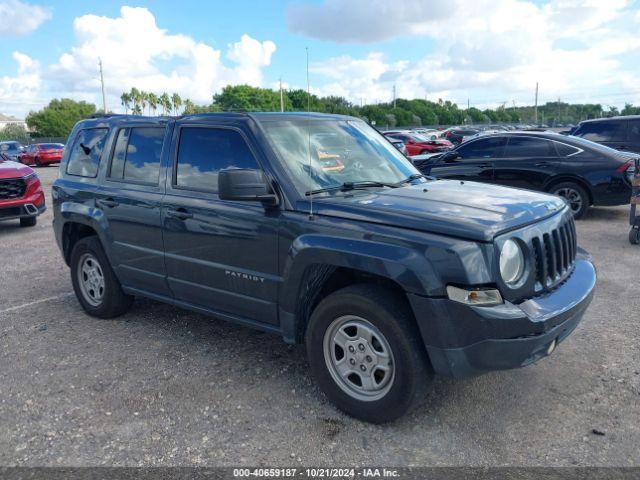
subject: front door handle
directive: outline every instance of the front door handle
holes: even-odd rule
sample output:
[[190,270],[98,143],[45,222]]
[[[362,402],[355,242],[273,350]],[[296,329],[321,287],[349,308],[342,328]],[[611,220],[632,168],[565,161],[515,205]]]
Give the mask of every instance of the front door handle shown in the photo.
[[193,218],[193,213],[191,213],[182,208],[179,208],[174,210],[170,209],[166,211],[167,216],[183,220]]
[[106,198],[108,199],[100,199],[96,200],[96,204],[101,207],[108,208],[113,208],[119,205],[119,202],[118,202],[111,198]]

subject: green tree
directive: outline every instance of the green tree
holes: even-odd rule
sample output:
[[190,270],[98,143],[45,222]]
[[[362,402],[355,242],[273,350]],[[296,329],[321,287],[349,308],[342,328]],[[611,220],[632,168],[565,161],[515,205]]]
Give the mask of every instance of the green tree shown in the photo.
[[30,137],[23,124],[7,124],[0,132],[0,141],[12,140],[20,142],[21,144],[25,144],[30,143]]
[[147,99],[149,108],[149,113],[151,116],[151,111],[153,111],[153,115],[156,115],[159,100],[158,96],[154,93],[150,93],[147,95]]
[[167,115],[170,111],[172,103],[170,98],[168,94],[164,91],[159,98],[159,103],[163,110],[163,115]]
[[177,93],[173,93],[171,100],[173,108],[174,114],[177,115],[179,110],[182,105],[182,100],[179,94]]
[[81,120],[87,118],[96,113],[96,106],[92,104],[82,101],[78,102],[70,99],[54,99],[44,108],[36,112],[32,111],[27,115],[26,122],[30,129],[36,132],[34,136],[49,137],[67,137],[76,123]]
[[125,114],[128,114],[131,104],[132,100],[131,95],[127,92],[123,92],[120,97],[121,103],[122,105],[125,109]]
[[280,97],[278,92],[268,89],[257,88],[247,85],[236,85],[234,86],[228,86],[224,87],[221,93],[214,95],[214,104],[218,106],[222,111],[231,111],[235,110],[246,111],[280,111]]

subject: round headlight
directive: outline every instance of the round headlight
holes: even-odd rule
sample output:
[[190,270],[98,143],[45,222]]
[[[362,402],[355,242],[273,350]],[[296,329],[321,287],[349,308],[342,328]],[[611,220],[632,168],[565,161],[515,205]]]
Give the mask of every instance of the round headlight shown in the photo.
[[504,282],[508,284],[513,284],[518,282],[522,276],[524,269],[524,256],[521,248],[516,241],[510,239],[503,243],[500,255],[499,263],[500,273]]

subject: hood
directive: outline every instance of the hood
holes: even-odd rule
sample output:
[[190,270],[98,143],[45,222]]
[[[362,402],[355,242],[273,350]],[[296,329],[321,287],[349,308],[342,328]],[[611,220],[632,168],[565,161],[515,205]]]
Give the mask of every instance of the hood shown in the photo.
[[27,166],[17,162],[11,161],[0,162],[0,179],[19,178],[23,177],[30,174],[34,172],[31,168]]
[[[359,190],[330,197],[314,197],[314,212],[320,215],[370,222],[488,242],[500,233],[516,229],[548,217],[566,208],[565,201],[556,196],[525,190],[480,183],[449,180],[436,180],[431,182],[393,189]],[[298,206],[301,211],[308,211],[309,202],[304,200]]]

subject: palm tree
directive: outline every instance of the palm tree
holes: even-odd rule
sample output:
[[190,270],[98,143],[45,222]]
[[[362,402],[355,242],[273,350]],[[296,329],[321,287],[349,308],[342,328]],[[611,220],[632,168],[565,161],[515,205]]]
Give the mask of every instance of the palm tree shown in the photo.
[[170,111],[171,105],[171,100],[169,96],[166,92],[163,92],[161,96],[160,97],[159,102],[162,107],[163,111],[163,115],[165,115]]
[[195,113],[196,108],[194,103],[189,99],[184,100],[184,109],[183,114],[190,114]]
[[178,93],[174,93],[171,99],[174,111],[174,114],[177,115],[178,113],[178,109],[180,108],[182,104],[182,100],[179,94]]
[[148,102],[148,93],[144,91],[141,91],[140,93],[141,109],[143,113],[144,113],[146,106],[147,108]]
[[141,91],[134,87],[132,87],[129,95],[133,103],[133,107],[132,112],[137,115],[142,115],[142,108],[141,101],[142,99],[141,95]]
[[125,92],[123,92],[120,97],[122,106],[126,107],[125,108],[125,114],[128,114],[131,103],[131,97],[129,93]]
[[149,93],[147,98],[149,107],[149,111],[150,115],[152,109],[155,116],[157,108],[158,107],[158,103],[159,99],[157,95],[153,93]]

